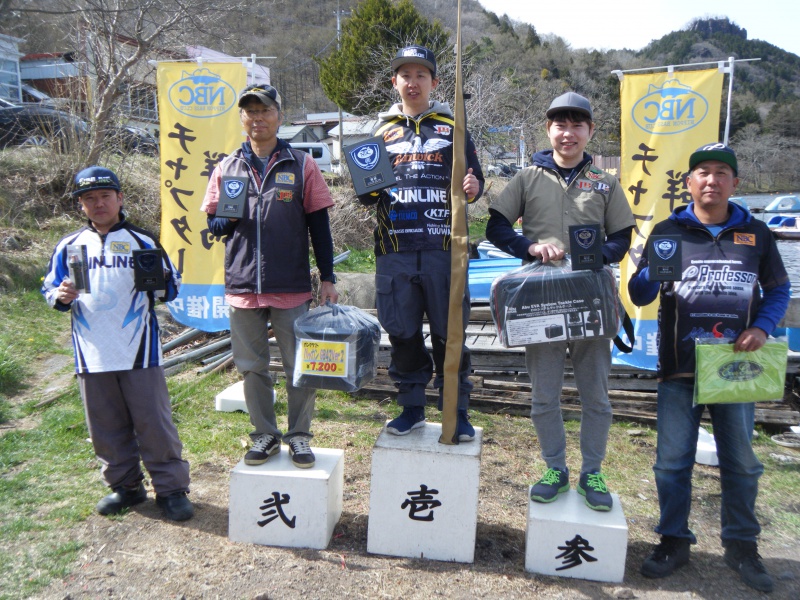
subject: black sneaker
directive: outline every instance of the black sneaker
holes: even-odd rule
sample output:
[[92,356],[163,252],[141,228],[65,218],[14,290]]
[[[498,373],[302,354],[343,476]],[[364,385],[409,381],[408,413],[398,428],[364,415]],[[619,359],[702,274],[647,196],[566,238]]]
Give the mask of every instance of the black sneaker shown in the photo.
[[640,570],[641,574],[649,578],[662,578],[671,575],[674,571],[688,563],[690,558],[690,547],[691,543],[689,539],[669,536],[662,536],[659,544],[655,546],[650,555],[642,564]]
[[743,582],[752,588],[764,592],[771,592],[773,588],[773,580],[767,572],[761,561],[756,542],[734,540],[726,542],[724,558],[727,565],[739,573]]
[[249,451],[245,454],[244,461],[246,465],[259,465],[265,463],[271,456],[280,452],[280,441],[274,436],[270,434],[261,434],[253,443]]
[[475,430],[469,421],[467,410],[458,410],[457,415],[457,432],[459,441],[463,442],[468,441],[473,441],[475,438]]
[[175,521],[182,521],[190,519],[194,516],[194,510],[193,506],[187,497],[187,492],[177,492],[164,496],[156,495],[156,504],[161,508],[163,513],[166,518]]
[[299,468],[312,468],[315,464],[315,457],[309,445],[310,438],[303,436],[294,436],[288,441],[289,448],[289,452],[293,465]]
[[96,507],[97,512],[102,515],[117,515],[125,509],[146,501],[147,493],[143,484],[139,483],[137,487],[133,488],[118,487],[113,489],[113,493],[109,494],[99,501]]
[[584,496],[586,505],[594,510],[601,511],[610,511],[612,507],[613,501],[605,483],[606,479],[605,476],[598,472],[592,473],[582,473],[579,480],[579,484],[577,489],[578,493]]
[[531,500],[542,503],[554,502],[559,494],[569,490],[569,472],[554,468],[549,468],[538,482],[531,487],[530,496]]
[[397,417],[388,423],[386,427],[388,433],[395,435],[401,436],[409,434],[413,430],[425,425],[424,407],[418,406],[411,406],[409,407],[404,407],[402,413]]

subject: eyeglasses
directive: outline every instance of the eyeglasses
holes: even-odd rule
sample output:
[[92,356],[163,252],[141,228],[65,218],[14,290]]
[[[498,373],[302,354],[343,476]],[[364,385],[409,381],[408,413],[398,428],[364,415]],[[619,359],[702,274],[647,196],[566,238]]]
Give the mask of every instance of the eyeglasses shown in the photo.
[[260,117],[265,118],[269,116],[273,113],[277,112],[277,110],[274,106],[269,108],[261,109],[242,109],[242,112],[248,119],[253,120]]

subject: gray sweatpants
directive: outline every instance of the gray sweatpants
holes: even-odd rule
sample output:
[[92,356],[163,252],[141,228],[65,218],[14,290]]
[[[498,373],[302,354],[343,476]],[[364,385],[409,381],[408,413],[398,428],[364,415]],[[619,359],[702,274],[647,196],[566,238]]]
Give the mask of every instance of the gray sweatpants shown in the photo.
[[169,396],[162,367],[133,370],[78,374],[79,385],[84,404],[86,419],[94,450],[101,465],[101,475],[109,488],[133,487],[143,480],[140,461],[144,464],[151,477],[156,494],[164,496],[177,492],[188,492],[190,482],[189,463],[181,458],[182,445],[173,421]]
[[[253,440],[265,432],[287,442],[296,435],[311,436],[311,424],[315,403],[315,389],[296,387],[292,384],[296,353],[296,339],[294,331],[294,321],[309,310],[310,301],[297,307],[290,309],[263,308],[249,309],[230,308],[230,330],[234,363],[244,379],[244,395],[251,423],[256,430],[250,434]],[[270,323],[281,353],[283,368],[286,378],[286,387],[288,399],[288,431],[283,435],[278,428],[273,403],[273,380],[269,370],[270,357],[268,328]]]
[[568,343],[564,342],[543,343],[526,346],[526,363],[532,384],[532,403],[531,416],[542,450],[542,457],[549,468],[566,469],[566,437],[560,403],[567,346],[569,350],[581,403],[581,420],[580,445],[582,456],[581,472],[599,471],[606,454],[607,439],[613,415],[608,396],[608,380],[611,364],[611,352],[609,339],[600,339]]

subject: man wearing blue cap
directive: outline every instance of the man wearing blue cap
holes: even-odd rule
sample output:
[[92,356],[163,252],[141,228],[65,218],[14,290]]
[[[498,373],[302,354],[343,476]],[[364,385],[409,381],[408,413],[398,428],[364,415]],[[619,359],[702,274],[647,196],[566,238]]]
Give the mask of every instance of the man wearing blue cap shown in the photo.
[[[406,435],[425,424],[426,387],[435,371],[434,386],[438,391],[441,409],[449,304],[451,259],[450,249],[451,235],[450,185],[461,185],[470,203],[480,197],[483,189],[483,177],[473,142],[468,135],[466,149],[467,173],[462,182],[452,182],[454,118],[449,105],[429,100],[439,83],[435,55],[428,47],[412,45],[400,49],[391,63],[393,86],[401,100],[379,116],[380,123],[374,134],[383,136],[398,182],[395,188],[359,197],[364,205],[376,205],[377,223],[375,232],[376,276],[376,301],[378,317],[389,337],[392,348],[389,374],[398,388],[397,402],[403,412],[387,424],[387,432],[396,435]],[[459,371],[457,435],[460,441],[472,441],[476,435],[467,413],[471,388],[469,350],[463,345]],[[428,318],[432,351],[427,350],[423,333],[423,316]],[[462,301],[464,327],[468,323],[470,304],[467,290]]]
[[[591,157],[585,149],[595,130],[592,108],[588,99],[574,92],[567,92],[553,100],[546,113],[546,131],[553,149],[535,153],[532,166],[520,171],[491,205],[486,235],[495,246],[527,262],[538,259],[545,263],[563,258],[569,245],[569,226],[599,224],[601,229],[603,264],[616,263],[624,257],[630,246],[634,220],[627,200],[616,178],[593,165]],[[588,339],[575,341],[534,344],[525,347],[527,369],[532,383],[532,404],[531,415],[547,468],[541,479],[532,486],[530,497],[533,501],[545,503],[553,502],[570,487],[566,456],[566,437],[560,403],[566,354],[568,349],[581,401],[581,420],[580,443],[582,462],[577,490],[590,508],[600,511],[612,510],[612,498],[600,469],[606,453],[608,434],[612,420],[612,411],[608,395],[608,380],[611,364],[611,350],[607,339]],[[523,236],[517,235],[512,224],[522,217]]]
[[102,515],[114,515],[147,499],[140,462],[148,469],[156,495],[156,502],[168,519],[181,521],[193,517],[193,507],[187,496],[190,480],[188,462],[182,459],[182,446],[171,413],[171,406],[164,375],[155,300],[170,301],[177,296],[181,277],[166,254],[162,252],[162,264],[155,267],[164,271],[165,289],[156,291],[136,291],[133,263],[133,251],[161,248],[154,235],[128,222],[123,211],[123,196],[116,173],[102,167],[92,165],[75,175],[72,196],[77,199],[88,221],[87,225],[63,238],[55,247],[41,290],[49,305],[60,311],[71,311],[76,371],[83,400],[88,428],[104,481],[113,491],[96,505]]
[[[785,314],[790,298],[790,283],[774,239],[766,224],[729,199],[739,182],[736,153],[721,142],[700,146],[690,157],[686,183],[693,202],[676,208],[670,216],[653,227],[652,235],[670,235],[681,239],[682,249],[681,281],[650,281],[648,243],[628,287],[633,303],[643,307],[660,296],[658,350],[657,455],[654,467],[661,517],[655,531],[661,535],[661,541],[641,566],[642,575],[653,578],[665,577],[690,561],[690,545],[697,541],[688,524],[691,501],[691,482],[700,422],[705,405],[694,405],[695,338],[712,336],[715,330],[730,330],[735,352],[759,350]],[[774,585],[759,557],[756,538],[761,530],[754,510],[762,467],[751,446],[754,423],[754,403],[709,404],[719,462],[721,486],[721,535],[725,561],[748,586],[767,593]]]

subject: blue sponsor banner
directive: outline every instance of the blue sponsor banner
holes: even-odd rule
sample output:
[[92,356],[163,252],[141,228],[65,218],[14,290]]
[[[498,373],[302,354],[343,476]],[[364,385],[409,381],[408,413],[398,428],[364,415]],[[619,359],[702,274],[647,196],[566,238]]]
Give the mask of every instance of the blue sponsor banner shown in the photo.
[[189,284],[183,283],[181,287],[179,297],[168,303],[169,310],[174,318],[184,325],[208,332],[224,331],[229,329],[229,305],[225,302],[224,284]]
[[[657,367],[657,321],[646,319],[633,319],[635,335],[634,350],[630,353],[622,353],[614,346],[612,350],[612,364],[617,365],[629,366],[642,369],[655,371]],[[621,329],[620,334],[625,342],[629,342]]]

